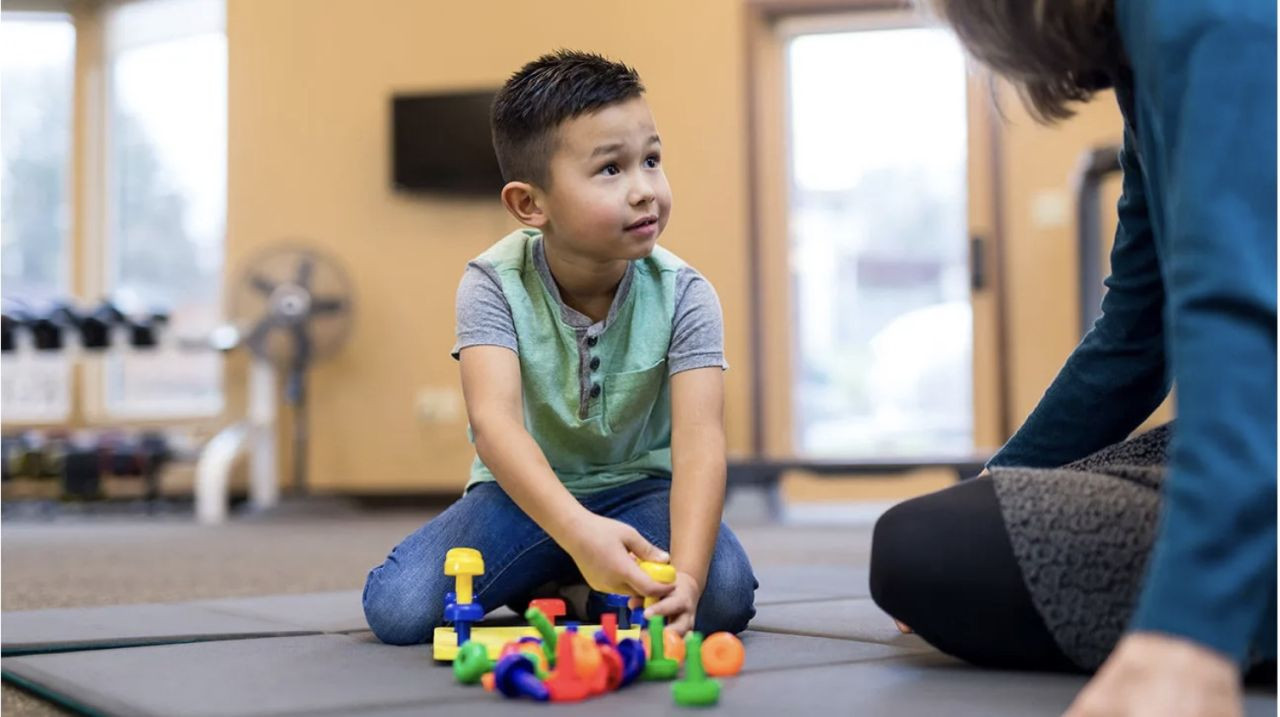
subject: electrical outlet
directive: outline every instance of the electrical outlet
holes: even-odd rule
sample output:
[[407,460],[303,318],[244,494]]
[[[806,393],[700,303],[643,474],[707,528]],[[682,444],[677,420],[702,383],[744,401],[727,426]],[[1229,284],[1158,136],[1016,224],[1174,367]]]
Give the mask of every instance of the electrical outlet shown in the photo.
[[419,389],[415,401],[415,412],[418,420],[424,423],[452,423],[460,420],[462,413],[462,399],[457,390],[452,388],[433,387]]

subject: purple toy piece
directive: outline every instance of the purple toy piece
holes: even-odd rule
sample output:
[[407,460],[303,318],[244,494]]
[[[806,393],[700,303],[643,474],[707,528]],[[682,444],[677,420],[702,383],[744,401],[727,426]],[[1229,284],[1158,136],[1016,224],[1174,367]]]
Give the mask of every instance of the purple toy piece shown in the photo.
[[537,678],[532,660],[526,654],[509,654],[499,660],[494,670],[495,688],[508,698],[528,697],[537,701],[548,701],[550,697],[549,691],[542,681]]
[[455,603],[446,605],[444,620],[453,622],[457,639],[456,643],[459,647],[470,640],[470,628],[472,623],[483,619],[485,612],[484,608],[478,603],[460,604]]
[[620,687],[624,687],[635,681],[643,671],[646,660],[645,652],[641,642],[633,638],[626,638],[618,642],[616,648],[623,661],[623,674]]

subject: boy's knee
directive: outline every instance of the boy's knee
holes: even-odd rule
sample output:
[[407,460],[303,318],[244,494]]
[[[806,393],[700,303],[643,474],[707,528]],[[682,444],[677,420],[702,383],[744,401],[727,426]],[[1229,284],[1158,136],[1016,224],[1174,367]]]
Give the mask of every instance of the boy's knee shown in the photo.
[[758,584],[748,564],[721,567],[714,563],[708,575],[707,585],[699,602],[695,628],[706,634],[721,631],[736,633],[742,632],[756,613],[754,606],[754,593]]
[[423,591],[381,577],[376,568],[368,577],[363,596],[363,608],[367,623],[377,638],[386,644],[401,645],[417,644],[430,641],[433,629],[443,621],[443,591],[438,600],[423,599]]

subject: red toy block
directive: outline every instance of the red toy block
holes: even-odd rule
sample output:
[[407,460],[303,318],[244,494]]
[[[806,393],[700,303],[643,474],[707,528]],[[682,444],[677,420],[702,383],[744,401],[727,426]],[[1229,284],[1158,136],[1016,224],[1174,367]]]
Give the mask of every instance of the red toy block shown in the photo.
[[529,607],[539,609],[554,626],[556,619],[567,614],[567,610],[565,602],[561,599],[555,598],[542,598],[533,600],[529,603]]

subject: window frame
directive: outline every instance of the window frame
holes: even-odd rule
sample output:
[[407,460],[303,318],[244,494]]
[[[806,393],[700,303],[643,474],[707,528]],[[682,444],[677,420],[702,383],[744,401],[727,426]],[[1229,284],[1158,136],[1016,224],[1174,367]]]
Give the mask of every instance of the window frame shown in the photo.
[[[78,2],[74,0],[5,0],[4,17],[23,13],[62,14],[70,17],[75,33],[69,201],[68,274],[70,279],[69,296],[81,307],[110,295],[114,283],[109,258],[109,142],[110,63],[108,26],[112,12],[129,6],[171,0],[117,0],[106,2]],[[69,413],[57,421],[46,416],[31,420],[4,416],[0,425],[3,431],[52,428],[71,430],[96,427],[143,428],[162,426],[208,429],[224,421],[238,402],[228,395],[230,365],[224,356],[220,356],[221,388],[217,410],[120,410],[109,407],[106,398],[106,372],[102,359],[86,354],[69,354]],[[226,33],[226,0],[201,0],[216,8],[217,31]],[[172,33],[173,38],[209,32],[207,24],[204,30]]]

